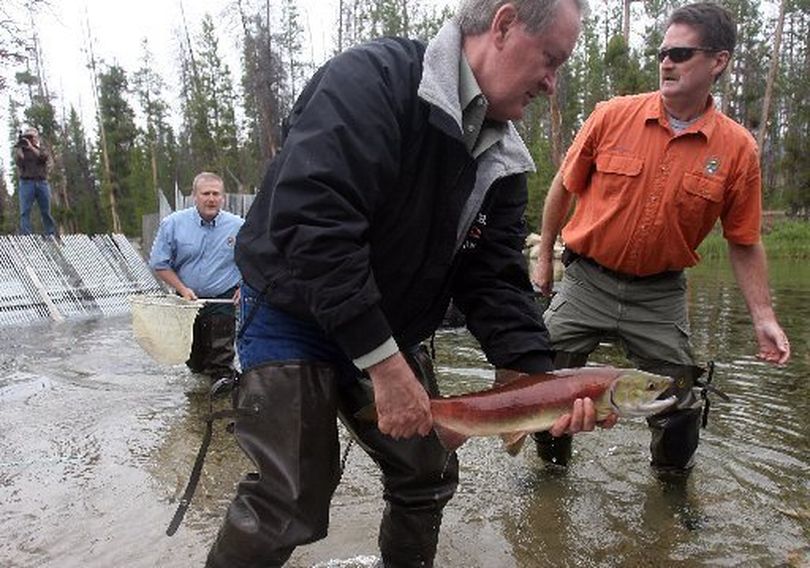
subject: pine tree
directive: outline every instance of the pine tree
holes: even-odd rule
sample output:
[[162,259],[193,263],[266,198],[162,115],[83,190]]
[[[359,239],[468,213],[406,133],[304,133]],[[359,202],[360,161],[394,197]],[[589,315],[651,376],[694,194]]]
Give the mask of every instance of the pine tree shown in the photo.
[[212,18],[207,14],[203,19],[201,33],[198,39],[199,48],[196,52],[189,46],[189,52],[182,57],[184,109],[182,130],[181,161],[186,157],[191,167],[186,169],[181,177],[181,185],[190,186],[193,176],[200,171],[212,171],[222,176],[229,190],[240,190],[244,183],[240,177],[239,158],[236,117],[234,103],[236,99],[230,71],[219,53],[219,44]]
[[[149,189],[149,173],[146,158],[136,145],[138,133],[134,118],[134,112],[128,100],[128,81],[125,71],[119,66],[113,64],[99,74],[99,111],[106,135],[106,144],[109,163],[109,179],[105,181],[103,172],[99,172],[102,181],[101,192],[104,202],[115,203],[122,230],[126,235],[140,235],[141,215],[156,208],[147,208],[146,203],[154,203],[153,196]],[[114,231],[114,221],[108,209],[107,225]],[[99,136],[98,145],[104,143]],[[98,162],[98,168],[104,167],[102,163]]]
[[66,123],[63,127],[65,143],[63,149],[63,156],[66,184],[70,195],[71,207],[69,219],[79,233],[96,234],[108,232],[108,227],[101,203],[84,127],[75,108],[71,106]]
[[145,38],[142,43],[142,55],[140,67],[133,75],[133,86],[145,124],[140,136],[138,144],[149,160],[150,178],[149,186],[157,206],[157,194],[160,190],[165,194],[174,188],[176,151],[172,126],[168,123],[169,108],[163,97],[165,86],[163,79],[153,70],[154,59]]

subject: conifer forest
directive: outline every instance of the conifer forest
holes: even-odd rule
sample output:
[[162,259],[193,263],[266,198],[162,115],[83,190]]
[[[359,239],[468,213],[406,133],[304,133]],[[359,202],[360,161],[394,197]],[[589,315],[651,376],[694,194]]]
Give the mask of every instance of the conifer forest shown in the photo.
[[[131,48],[140,54],[137,67],[124,67],[95,47],[92,26],[86,30],[83,67],[92,90],[93,116],[84,116],[50,79],[49,61],[39,48],[38,17],[58,0],[5,0],[0,8],[0,66],[6,70],[0,79],[0,105],[7,105],[6,153],[0,164],[0,234],[17,232],[16,174],[11,153],[22,126],[36,126],[54,158],[50,176],[54,215],[62,233],[122,233],[139,236],[142,216],[157,211],[159,191],[172,201],[176,187],[188,194],[194,174],[205,169],[222,175],[229,193],[255,193],[267,164],[280,147],[282,122],[310,75],[324,62],[313,60],[304,19],[296,0],[222,0],[227,19],[216,13],[174,22],[176,39],[173,74],[168,78],[154,63],[156,55],[147,38]],[[731,66],[714,89],[715,105],[750,131],[760,146],[765,207],[807,218],[810,205],[810,0],[717,0],[737,17],[738,42]],[[656,90],[658,83],[657,53],[668,14],[683,0],[590,0],[590,10],[574,55],[562,69],[554,96],[535,101],[518,126],[538,166],[530,181],[529,225],[536,228],[544,194],[567,146],[596,103],[616,95]],[[455,0],[335,0],[326,57],[383,34],[429,39],[455,10]]]

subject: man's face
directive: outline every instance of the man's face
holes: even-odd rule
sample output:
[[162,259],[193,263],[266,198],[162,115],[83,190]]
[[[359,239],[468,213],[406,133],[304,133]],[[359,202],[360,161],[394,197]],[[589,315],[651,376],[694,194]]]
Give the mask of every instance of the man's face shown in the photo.
[[194,193],[194,199],[196,207],[201,217],[207,221],[211,221],[219,212],[224,204],[224,193],[222,185],[215,181],[200,181]]
[[495,39],[494,46],[496,50],[493,60],[495,64],[486,69],[477,79],[489,103],[487,117],[499,121],[518,120],[523,117],[525,107],[539,94],[553,94],[556,82],[556,75],[559,68],[571,55],[580,31],[580,14],[572,2],[564,2],[559,6],[557,15],[549,26],[538,34],[529,33],[523,23],[516,19],[501,27],[502,34]]
[[[677,63],[667,56],[659,65],[660,90],[665,101],[679,105],[699,105],[705,103],[715,78],[723,69],[728,59],[728,52],[695,51],[688,60]],[[703,45],[698,30],[688,25],[676,23],[667,29],[660,49],[669,49],[677,47],[711,47]]]

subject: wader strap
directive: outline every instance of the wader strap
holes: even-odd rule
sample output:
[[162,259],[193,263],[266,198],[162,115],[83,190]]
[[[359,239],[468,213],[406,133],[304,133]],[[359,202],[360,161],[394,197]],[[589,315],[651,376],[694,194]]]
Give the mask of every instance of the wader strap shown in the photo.
[[166,531],[166,536],[173,536],[179,527],[189,506],[199,481],[207,452],[212,438],[214,421],[222,418],[235,417],[241,413],[237,410],[231,410],[213,411],[213,399],[222,392],[226,392],[238,382],[238,375],[234,377],[225,377],[220,379],[212,386],[208,396],[208,413],[205,419],[206,424],[202,442],[186,487],[175,513]]
[[714,374],[715,366],[714,361],[708,361],[708,370],[705,382],[697,379],[695,381],[695,385],[701,387],[700,396],[703,401],[703,410],[701,420],[701,427],[705,428],[708,422],[708,417],[711,404],[711,401],[708,396],[710,392],[718,395],[724,402],[731,402],[730,397],[711,384]]

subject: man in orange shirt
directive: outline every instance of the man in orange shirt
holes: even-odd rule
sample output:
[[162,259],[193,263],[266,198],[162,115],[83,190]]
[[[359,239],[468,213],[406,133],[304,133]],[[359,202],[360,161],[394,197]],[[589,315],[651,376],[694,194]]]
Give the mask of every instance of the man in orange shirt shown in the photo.
[[[662,471],[689,471],[698,444],[701,403],[691,390],[702,370],[695,366],[689,339],[684,269],[700,261],[695,250],[720,218],[733,269],[753,321],[761,359],[772,363],[785,364],[791,355],[788,340],[774,314],[768,288],[765,252],[760,241],[761,179],[757,148],[750,133],[716,109],[709,91],[728,65],[736,43],[736,26],[726,10],[712,3],[696,3],[679,8],[671,15],[659,53],[660,90],[656,92],[616,98],[598,105],[581,129],[553,181],[544,206],[539,258],[532,278],[546,296],[551,294],[553,246],[575,197],[575,211],[563,230],[565,276],[544,317],[556,350],[555,367],[582,366],[602,339],[617,340],[637,367],[678,378],[678,409],[650,418],[652,465]],[[570,438],[536,437],[542,458],[565,466],[570,456]]]

